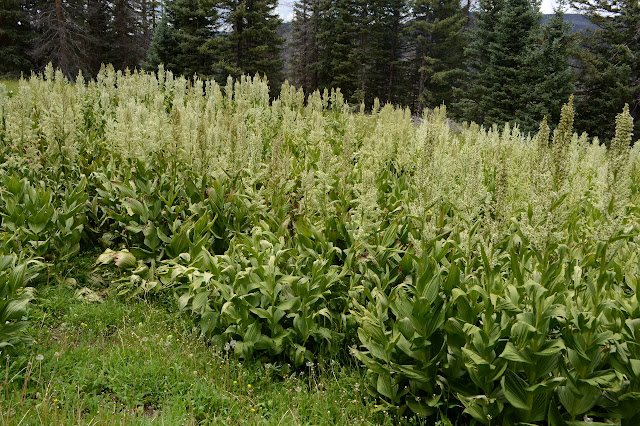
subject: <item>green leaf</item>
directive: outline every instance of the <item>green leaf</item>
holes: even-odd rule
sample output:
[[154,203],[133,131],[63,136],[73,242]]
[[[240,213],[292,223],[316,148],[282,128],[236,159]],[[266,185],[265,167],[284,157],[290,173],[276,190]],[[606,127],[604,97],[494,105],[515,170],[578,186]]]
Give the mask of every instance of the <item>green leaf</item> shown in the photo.
[[575,395],[568,387],[562,386],[558,388],[558,396],[562,404],[571,416],[575,417],[588,411],[593,407],[601,396],[601,392],[599,388],[592,386],[585,385],[577,387],[579,394]]
[[250,343],[254,344],[253,343],[257,342],[258,338],[261,335],[260,330],[261,328],[259,322],[255,322],[250,325],[247,328],[245,332],[243,337],[244,341]]
[[522,351],[517,349],[511,342],[507,342],[507,343],[503,352],[499,357],[504,358],[510,361],[519,362],[527,364],[534,364],[529,358],[526,351]]
[[397,385],[394,386],[392,383],[392,380],[390,376],[385,374],[386,375],[378,375],[377,381],[376,388],[378,392],[389,400],[395,403],[395,398],[397,390]]
[[415,413],[420,416],[426,417],[433,415],[436,411],[436,409],[432,407],[421,401],[419,402],[414,399],[409,395],[406,400],[407,406]]
[[298,314],[294,318],[293,323],[294,327],[298,333],[302,336],[303,340],[306,340],[309,336],[309,327],[307,321],[307,319],[303,317],[304,316]]
[[528,385],[525,381],[516,374],[509,370],[506,370],[501,383],[504,394],[510,404],[516,408],[528,411],[531,410],[531,402],[528,397],[526,389]]
[[207,335],[216,328],[219,316],[218,312],[212,311],[206,311],[202,316],[200,320],[200,326],[202,334]]
[[542,347],[545,347],[536,353],[537,356],[549,356],[557,354],[567,348],[562,340],[555,340],[549,343]]
[[210,291],[204,291],[199,293],[193,298],[192,303],[192,310],[197,312],[201,310],[203,306],[207,304]]

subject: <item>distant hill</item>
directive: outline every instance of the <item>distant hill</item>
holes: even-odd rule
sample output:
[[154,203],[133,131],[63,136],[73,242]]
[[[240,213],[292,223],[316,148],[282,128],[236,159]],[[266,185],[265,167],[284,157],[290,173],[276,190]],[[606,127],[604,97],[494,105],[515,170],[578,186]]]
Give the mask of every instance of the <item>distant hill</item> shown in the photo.
[[[586,17],[582,15],[578,14],[565,14],[564,16],[565,20],[573,25],[573,32],[582,32],[586,30],[594,27]],[[555,15],[552,14],[544,14],[543,17],[542,22],[545,23],[549,20]]]

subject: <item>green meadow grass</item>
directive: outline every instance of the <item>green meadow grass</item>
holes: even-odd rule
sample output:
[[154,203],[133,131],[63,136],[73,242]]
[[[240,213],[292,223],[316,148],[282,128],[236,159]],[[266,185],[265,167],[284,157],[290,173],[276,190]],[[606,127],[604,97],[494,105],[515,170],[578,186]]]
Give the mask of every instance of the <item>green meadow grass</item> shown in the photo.
[[8,80],[0,79],[0,85],[2,85],[2,84],[6,86],[7,91],[11,91],[15,92],[18,90],[19,82],[18,80]]

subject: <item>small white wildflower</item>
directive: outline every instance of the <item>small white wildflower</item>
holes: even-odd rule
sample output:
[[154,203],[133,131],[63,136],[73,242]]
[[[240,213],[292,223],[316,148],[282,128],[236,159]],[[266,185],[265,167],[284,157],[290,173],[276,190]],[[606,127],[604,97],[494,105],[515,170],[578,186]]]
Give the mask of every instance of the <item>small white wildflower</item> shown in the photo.
[[44,358],[45,357],[41,354],[39,354],[36,356],[36,360],[38,361],[42,361]]

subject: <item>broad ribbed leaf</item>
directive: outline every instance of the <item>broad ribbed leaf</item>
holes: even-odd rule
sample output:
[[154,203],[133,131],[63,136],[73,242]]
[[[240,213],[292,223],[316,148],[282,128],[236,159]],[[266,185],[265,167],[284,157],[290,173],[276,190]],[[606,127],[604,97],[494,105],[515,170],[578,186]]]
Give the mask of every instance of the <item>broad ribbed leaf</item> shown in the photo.
[[502,390],[509,403],[516,408],[523,410],[531,410],[532,406],[532,402],[529,398],[528,392],[525,390],[528,386],[526,382],[516,374],[509,370],[507,370],[502,380]]

